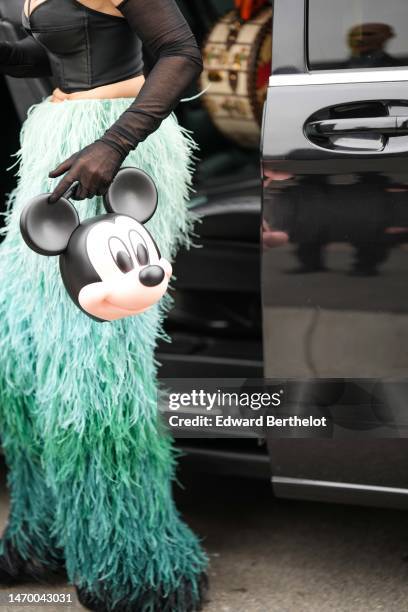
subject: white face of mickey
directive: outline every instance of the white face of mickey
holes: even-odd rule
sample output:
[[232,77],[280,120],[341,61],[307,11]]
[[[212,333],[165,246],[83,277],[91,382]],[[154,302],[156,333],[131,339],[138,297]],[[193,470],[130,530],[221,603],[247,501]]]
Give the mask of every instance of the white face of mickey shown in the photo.
[[128,216],[117,216],[112,221],[104,220],[92,227],[87,236],[86,249],[91,263],[102,281],[83,286],[78,297],[81,307],[88,313],[99,318],[111,321],[140,313],[156,303],[165,294],[172,271],[171,263],[161,257],[150,235],[143,225]]

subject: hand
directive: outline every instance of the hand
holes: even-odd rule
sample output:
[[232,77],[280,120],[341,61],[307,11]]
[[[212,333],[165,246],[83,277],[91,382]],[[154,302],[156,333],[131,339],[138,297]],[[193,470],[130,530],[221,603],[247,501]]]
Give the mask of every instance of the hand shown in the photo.
[[123,161],[123,157],[118,151],[102,141],[98,141],[86,147],[63,162],[55,169],[49,173],[49,178],[55,178],[65,174],[64,178],[60,181],[50,196],[49,201],[53,203],[59,200],[75,181],[79,181],[79,185],[74,191],[71,197],[76,200],[81,200],[94,197],[96,195],[104,195],[118,171]]

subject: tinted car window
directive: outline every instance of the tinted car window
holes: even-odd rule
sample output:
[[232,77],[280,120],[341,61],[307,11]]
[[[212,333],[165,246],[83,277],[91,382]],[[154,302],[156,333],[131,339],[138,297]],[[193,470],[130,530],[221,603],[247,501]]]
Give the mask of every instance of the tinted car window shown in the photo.
[[408,0],[309,0],[309,68],[313,70],[342,69],[359,69],[408,66]]

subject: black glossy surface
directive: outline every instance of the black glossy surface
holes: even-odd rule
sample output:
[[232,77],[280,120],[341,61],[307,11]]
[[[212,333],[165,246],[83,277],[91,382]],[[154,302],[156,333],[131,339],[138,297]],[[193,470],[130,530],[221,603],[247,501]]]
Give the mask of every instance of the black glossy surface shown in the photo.
[[[302,382],[305,389],[331,379],[344,380],[350,390],[351,379],[374,380],[380,389],[387,389],[387,409],[395,416],[396,427],[390,434],[385,428],[357,429],[358,422],[364,416],[366,407],[357,393],[350,398],[355,424],[340,434],[350,439],[269,440],[274,476],[382,486],[406,487],[406,440],[379,441],[380,437],[398,437],[398,422],[407,418],[407,394],[398,386],[386,386],[385,381],[407,380],[408,373],[408,137],[404,132],[408,106],[408,91],[405,82],[383,82],[269,87],[266,104],[263,135],[262,289],[263,311],[264,373],[267,378],[287,378]],[[283,46],[293,43],[294,49],[304,48],[304,62],[298,58],[296,66],[306,65],[306,46],[296,27]],[[274,25],[275,49],[279,30],[288,22],[275,10]],[[274,72],[292,72],[282,70],[282,59],[274,54]],[[342,404],[334,401],[340,419],[344,412]],[[319,122],[325,129],[309,129],[312,122]],[[342,133],[329,129],[330,125],[348,129]],[[357,70],[351,70],[350,77],[356,78]],[[392,132],[384,128],[384,123],[393,127]],[[310,412],[317,405],[310,400]]]
[[408,166],[407,162],[408,136],[383,133],[382,150],[363,149],[365,133],[357,131],[341,136],[326,134],[320,140],[306,131],[311,117],[326,116],[326,121],[368,121],[367,109],[372,103],[383,109],[381,120],[408,115],[408,96],[404,82],[288,87],[270,87],[267,100],[263,149],[264,190],[263,197],[263,278],[265,361],[266,377],[308,377],[405,378],[408,373],[408,361],[404,347],[408,338]]
[[141,223],[147,222],[153,215],[157,206],[158,196],[156,186],[152,178],[145,172],[140,169],[133,167],[123,167],[117,174],[104,197],[104,202],[107,212],[130,216],[136,219]]
[[157,265],[149,265],[141,270],[139,274],[139,279],[142,284],[147,287],[153,287],[159,285],[162,281],[164,277],[164,271],[162,267]]
[[61,254],[67,247],[70,237],[79,225],[79,219],[78,214],[75,208],[69,200],[63,198],[52,204],[49,203],[49,192],[38,196],[29,201],[22,212],[20,219],[20,229],[23,237],[28,246],[36,252],[43,255],[51,255],[55,256]]

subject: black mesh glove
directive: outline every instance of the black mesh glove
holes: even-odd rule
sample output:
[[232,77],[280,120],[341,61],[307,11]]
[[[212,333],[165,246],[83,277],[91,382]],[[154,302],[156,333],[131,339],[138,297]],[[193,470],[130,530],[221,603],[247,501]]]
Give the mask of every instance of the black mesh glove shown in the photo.
[[178,103],[184,91],[200,73],[202,69],[201,54],[191,31],[174,0],[124,0],[118,7],[131,26],[156,59],[156,63],[149,73],[139,94],[133,103],[100,139],[64,162],[49,175],[52,179],[68,171],[67,175],[58,185],[50,197],[51,202],[58,200],[76,180],[81,183],[72,197],[78,200],[104,194],[128,153],[149,135],[158,128],[160,124],[173,110]]
[[203,66],[200,52],[193,34],[174,0],[125,0],[117,7],[123,15],[156,60],[156,61],[135,101],[119,118],[101,139],[125,156],[149,135],[157,129],[162,121],[173,111],[186,89],[201,72]]
[[26,77],[30,78],[52,76],[52,70],[46,50],[32,37],[29,36],[21,40],[13,43],[5,42],[0,42],[0,73],[15,77],[23,78]]
[[71,186],[74,182],[78,181],[79,183],[70,197],[76,200],[80,200],[92,197],[96,195],[104,195],[123,162],[124,156],[103,142],[97,141],[67,159],[48,175],[51,178],[55,178],[67,173],[57,186],[50,196],[49,201],[56,202]]

